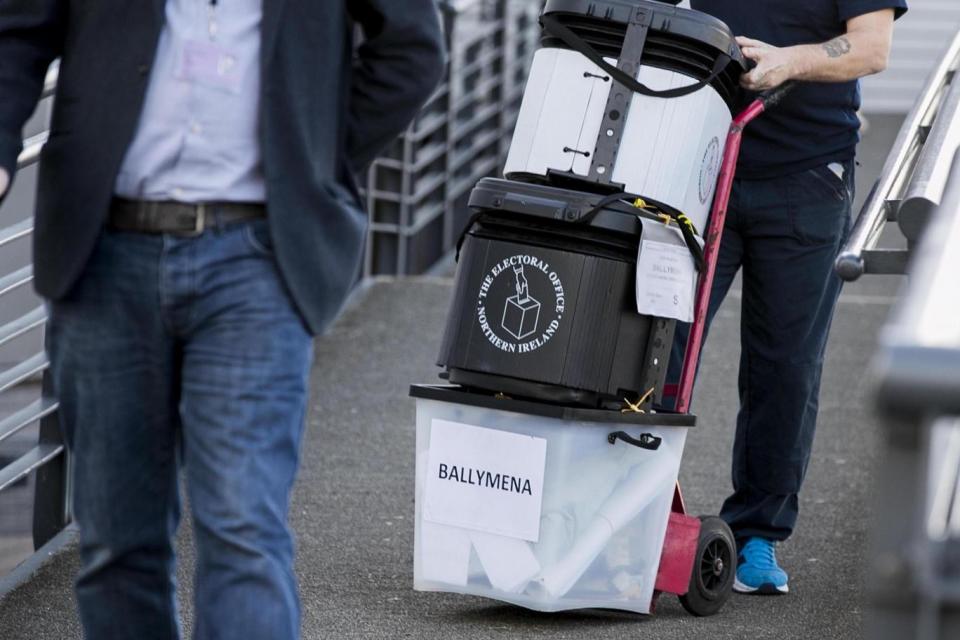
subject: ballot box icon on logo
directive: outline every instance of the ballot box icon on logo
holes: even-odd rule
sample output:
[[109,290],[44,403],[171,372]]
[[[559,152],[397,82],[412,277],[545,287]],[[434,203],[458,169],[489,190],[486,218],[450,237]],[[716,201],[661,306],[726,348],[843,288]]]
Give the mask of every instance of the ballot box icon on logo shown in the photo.
[[516,280],[516,295],[507,299],[502,321],[502,328],[518,340],[523,340],[536,332],[541,308],[541,303],[529,295],[529,286],[523,270],[523,265],[516,265],[514,269]]

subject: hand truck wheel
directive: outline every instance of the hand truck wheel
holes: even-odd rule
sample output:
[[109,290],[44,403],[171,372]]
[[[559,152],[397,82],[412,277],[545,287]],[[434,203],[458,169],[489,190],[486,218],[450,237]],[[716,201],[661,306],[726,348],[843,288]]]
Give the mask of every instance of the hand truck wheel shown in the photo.
[[685,610],[695,616],[708,616],[716,614],[723,606],[731,595],[736,572],[736,545],[734,537],[728,525],[717,516],[700,516],[701,528],[693,569],[687,594],[680,596],[680,601]]

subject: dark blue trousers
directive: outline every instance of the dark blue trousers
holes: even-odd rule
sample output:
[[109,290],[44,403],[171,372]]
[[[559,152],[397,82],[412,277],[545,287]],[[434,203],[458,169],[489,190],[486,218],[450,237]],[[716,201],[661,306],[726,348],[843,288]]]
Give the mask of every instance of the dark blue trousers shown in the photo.
[[[843,180],[826,166],[774,179],[735,181],[709,306],[708,328],[740,269],[743,275],[740,366],[738,383],[740,402],[733,453],[732,476],[733,492],[722,505],[721,516],[730,525],[738,539],[755,536],[784,541],[792,533],[798,516],[798,497],[810,457],[816,423],[821,375],[829,329],[842,283],[832,270],[834,261],[850,230],[854,172],[852,161],[846,165]],[[678,328],[668,375],[669,382],[678,382],[689,326]]]
[[79,527],[81,566],[75,594],[85,637],[95,639],[175,640],[182,636],[176,607],[173,536],[182,514],[177,471],[184,468],[196,546],[194,639],[207,640],[218,638],[292,640],[298,637],[300,610],[293,567],[294,542],[286,520],[306,411],[312,340],[281,279],[265,220],[255,220],[189,238],[105,231],[74,291],[51,305],[49,348],[61,419],[71,452],[74,514]]

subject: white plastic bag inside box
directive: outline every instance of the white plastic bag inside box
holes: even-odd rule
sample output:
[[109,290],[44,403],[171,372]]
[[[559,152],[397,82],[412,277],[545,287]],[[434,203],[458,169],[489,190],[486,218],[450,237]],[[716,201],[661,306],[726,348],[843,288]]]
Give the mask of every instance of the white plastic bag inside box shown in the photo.
[[[610,179],[625,186],[626,191],[660,202],[686,214],[701,233],[705,229],[732,115],[728,106],[714,88],[707,86],[691,94],[677,98],[659,98],[633,94],[616,162]],[[549,171],[568,172],[587,178],[597,143],[607,101],[611,91],[630,93],[580,53],[568,49],[544,48],[535,53],[504,171],[506,178],[546,176]],[[694,84],[697,80],[683,74],[642,65],[636,79],[654,90],[674,89]],[[617,59],[605,58],[612,65],[617,65]]]
[[[687,428],[683,427],[627,426],[621,424],[574,422],[417,398],[416,522],[415,527],[415,586],[416,590],[453,592],[487,597],[546,612],[585,608],[608,608],[643,613],[649,612]],[[436,513],[425,518],[424,507],[430,469],[437,473],[438,460],[431,461],[431,431],[436,423],[446,426],[451,423],[546,441],[537,535],[501,535],[491,532],[489,513],[481,529],[440,523]],[[501,469],[458,469],[458,481],[471,483],[470,491],[506,491],[502,477],[529,473],[529,464],[520,472]],[[644,432],[663,439],[655,452],[621,442],[610,445],[607,434],[624,429],[636,437]],[[485,473],[504,474],[494,484]],[[444,470],[447,481],[454,463]]]

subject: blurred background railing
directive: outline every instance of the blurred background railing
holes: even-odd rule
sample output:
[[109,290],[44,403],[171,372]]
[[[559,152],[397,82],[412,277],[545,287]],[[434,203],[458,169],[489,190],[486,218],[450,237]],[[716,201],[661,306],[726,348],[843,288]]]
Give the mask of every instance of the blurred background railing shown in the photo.
[[[875,492],[865,592],[867,600],[866,637],[875,640],[945,640],[960,637],[960,300],[958,282],[960,271],[960,30],[953,26],[952,39],[936,63],[900,129],[881,172],[865,202],[846,246],[837,259],[836,270],[848,282],[867,274],[908,274],[893,316],[881,336],[874,367],[876,382],[876,407],[881,445],[873,475]],[[896,233],[898,248],[880,247]]]
[[55,65],[48,74],[44,89],[44,105],[29,127],[23,150],[18,159],[18,190],[11,194],[14,215],[0,217],[0,323],[0,434],[0,576],[56,535],[69,521],[67,493],[66,455],[56,417],[57,403],[49,392],[46,374],[48,363],[43,348],[42,332],[46,321],[45,309],[30,288],[33,278],[29,257],[29,241],[33,230],[32,207],[22,191],[22,181],[32,187],[34,169],[47,135],[45,130],[48,101],[56,86],[57,70]]
[[883,426],[882,449],[875,475],[876,496],[867,582],[868,614],[864,617],[870,640],[912,638],[918,640],[946,640],[960,637],[960,298],[957,284],[960,271],[960,153],[950,158],[953,170],[941,203],[932,210],[930,220],[911,262],[909,283],[893,317],[881,337],[881,348],[876,361],[878,415]]
[[[939,204],[945,188],[953,153],[960,145],[960,122],[955,118],[960,102],[960,32],[957,32],[928,79],[902,126],[879,177],[873,186],[855,223],[848,242],[837,259],[837,271],[846,281],[855,281],[865,273],[882,274],[904,274],[911,245],[918,240],[933,207]],[[878,247],[887,222],[897,222],[901,232],[907,240],[908,249],[891,249]]]
[[503,165],[520,106],[527,73],[539,36],[538,15],[542,0],[449,0],[441,3],[450,58],[445,80],[407,131],[374,161],[366,177],[365,194],[370,223],[364,276],[422,274],[443,265],[468,218],[467,201],[471,189],[479,179],[496,174]]

